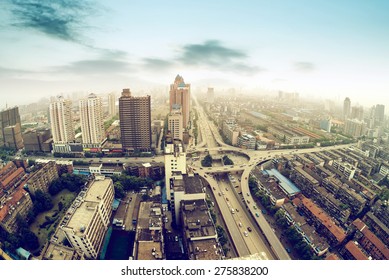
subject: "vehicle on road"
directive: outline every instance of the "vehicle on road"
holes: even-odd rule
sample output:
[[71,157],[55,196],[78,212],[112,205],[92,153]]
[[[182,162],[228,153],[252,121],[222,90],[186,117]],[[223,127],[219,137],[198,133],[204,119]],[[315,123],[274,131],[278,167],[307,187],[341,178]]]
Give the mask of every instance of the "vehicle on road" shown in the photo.
[[239,227],[242,227],[242,223],[240,221],[239,223]]
[[254,205],[253,208],[256,209],[258,208]]
[[258,217],[259,217],[259,215],[256,211],[255,216]]
[[252,231],[251,227],[249,227],[246,229],[250,232],[252,232]]
[[246,231],[244,231],[244,236],[247,237],[248,236],[248,232]]
[[217,190],[215,189],[217,188],[213,187],[212,186],[213,190]]

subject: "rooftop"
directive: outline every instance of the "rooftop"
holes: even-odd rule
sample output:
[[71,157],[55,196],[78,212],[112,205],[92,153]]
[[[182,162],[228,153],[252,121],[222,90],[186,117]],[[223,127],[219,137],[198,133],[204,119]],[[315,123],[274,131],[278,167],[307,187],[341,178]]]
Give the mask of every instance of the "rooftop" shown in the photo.
[[370,230],[366,224],[358,218],[353,223],[353,224],[376,248],[384,255],[387,260],[389,260],[389,250],[381,240],[372,232]]
[[140,260],[154,260],[162,258],[162,246],[161,242],[147,241],[140,241],[142,242],[138,242],[137,259]]
[[345,249],[349,252],[350,252],[353,257],[357,260],[368,260],[368,258],[364,253],[353,241],[350,241],[345,245]]
[[74,249],[56,244],[50,242],[48,246],[44,255],[44,259],[53,260],[71,260],[75,258],[76,253]]
[[279,184],[284,191],[290,196],[292,196],[298,193],[300,193],[300,189],[298,189],[296,185],[295,185],[280,173],[275,169],[270,169],[272,170],[267,170],[263,171],[266,172],[269,176],[273,176],[277,178],[279,180]]
[[209,213],[207,205],[205,200],[190,200],[181,202],[182,212],[182,216],[184,223],[184,227],[187,240],[198,237],[204,237],[215,238],[217,234],[215,227]]
[[338,242],[342,242],[345,239],[346,235],[344,231],[344,230],[337,226],[331,218],[319,207],[309,199],[302,195],[302,199],[298,198],[293,200],[293,202],[299,204],[299,200],[321,223],[322,224],[334,235]]
[[217,260],[221,259],[222,255],[220,248],[218,248],[218,244],[216,240],[214,239],[209,239],[205,240],[198,240],[189,242],[189,250],[190,258],[197,260]]
[[185,193],[190,194],[198,193],[202,193],[203,191],[203,185],[199,175],[189,176],[185,174],[183,176],[184,185],[185,189]]

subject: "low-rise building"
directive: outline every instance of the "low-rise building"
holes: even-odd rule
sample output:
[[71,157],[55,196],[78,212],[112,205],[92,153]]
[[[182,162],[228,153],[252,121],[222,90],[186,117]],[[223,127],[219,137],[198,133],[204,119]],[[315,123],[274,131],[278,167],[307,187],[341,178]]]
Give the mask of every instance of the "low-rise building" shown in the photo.
[[33,206],[31,198],[28,192],[25,191],[22,187],[18,187],[13,193],[7,196],[6,202],[1,204],[0,209],[0,224],[6,231],[10,233],[14,233],[18,230],[17,217],[20,216],[23,218],[26,218],[28,213],[32,208]]
[[43,192],[48,192],[49,185],[55,180],[59,178],[58,173],[58,171],[56,165],[54,161],[50,161],[47,163],[45,163],[41,165],[37,165],[39,169],[33,172],[27,181],[26,187],[31,193],[35,193],[37,190],[41,190]]
[[218,244],[217,239],[218,238],[215,226],[211,217],[206,203],[204,199],[199,199],[195,200],[181,201],[181,223],[183,227],[183,239],[184,245],[187,249],[189,259],[194,260],[222,260],[223,252]]
[[369,227],[362,221],[360,219],[356,219],[353,223],[356,229],[355,237],[360,245],[373,259],[380,260],[389,260],[389,249],[374,233],[370,231]]
[[292,203],[297,206],[309,219],[311,219],[312,223],[315,227],[319,233],[326,237],[331,245],[335,245],[339,244],[346,238],[346,234],[343,229],[336,225],[335,223],[328,214],[324,212],[324,210],[319,207],[311,200],[307,198],[303,195],[301,195],[300,198],[295,198]]
[[370,259],[368,257],[358,244],[352,241],[349,241],[341,250],[341,252],[340,252],[345,260],[366,260]]
[[162,221],[162,206],[160,203],[150,202],[141,202],[140,204],[138,218],[137,220],[136,237],[135,236],[136,242],[135,253],[134,255],[136,260],[159,260],[164,259],[164,245],[162,235],[162,230],[163,226]]

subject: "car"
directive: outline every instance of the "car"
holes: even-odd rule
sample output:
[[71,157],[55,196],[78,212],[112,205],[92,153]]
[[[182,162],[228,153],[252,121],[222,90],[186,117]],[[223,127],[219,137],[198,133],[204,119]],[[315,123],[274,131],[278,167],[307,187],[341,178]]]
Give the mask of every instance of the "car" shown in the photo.
[[239,227],[242,227],[242,223],[240,221],[239,223]]
[[290,248],[286,248],[286,251],[289,253],[291,253],[291,249]]
[[230,201],[229,200],[226,196],[226,201]]
[[204,174],[204,177],[207,178],[207,175]]
[[258,208],[254,205],[253,208],[256,209]]
[[249,232],[253,232],[252,231],[251,227],[247,227],[247,229]]
[[240,210],[236,209],[235,208],[236,212],[240,212],[238,211]]
[[248,232],[246,231],[244,231],[244,236],[247,237],[248,236]]
[[258,217],[259,217],[259,215],[256,211],[255,216]]
[[238,188],[240,186],[235,186],[235,188]]
[[217,190],[215,189],[217,188],[213,187],[212,186],[213,190]]
[[248,193],[245,194],[248,196],[250,196],[250,194]]
[[251,201],[247,200],[247,203],[250,204],[250,202]]
[[221,193],[219,191],[218,195],[221,196]]
[[[201,170],[204,168],[200,167]],[[195,169],[194,168],[194,170],[195,170]]]
[[226,188],[225,188],[227,192],[228,190],[227,186]]

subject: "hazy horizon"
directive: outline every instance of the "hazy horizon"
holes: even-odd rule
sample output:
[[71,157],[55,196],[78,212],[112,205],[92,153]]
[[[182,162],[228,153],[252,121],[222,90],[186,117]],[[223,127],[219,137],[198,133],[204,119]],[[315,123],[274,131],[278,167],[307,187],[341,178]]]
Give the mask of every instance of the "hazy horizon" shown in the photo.
[[383,1],[283,1],[214,1],[210,3],[206,1],[187,2],[177,1],[162,2],[154,1],[131,2],[120,0],[109,3],[105,1],[49,1],[27,0],[15,1],[5,0],[0,11],[0,36],[2,40],[0,56],[0,91],[4,104],[19,105],[37,101],[41,98],[76,92],[94,93],[113,92],[120,93],[122,88],[129,88],[133,91],[148,90],[159,87],[168,87],[178,73],[194,88],[214,87],[216,91],[229,88],[236,88],[243,92],[258,89],[273,91],[299,92],[301,96],[314,96],[318,98],[343,101],[346,96],[350,97],[353,103],[368,107],[379,103],[389,107],[389,86],[386,75],[389,71],[389,37],[387,33],[389,22],[386,12],[389,8],[389,2]]

